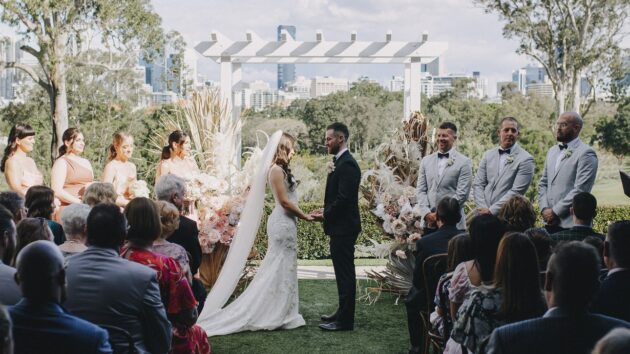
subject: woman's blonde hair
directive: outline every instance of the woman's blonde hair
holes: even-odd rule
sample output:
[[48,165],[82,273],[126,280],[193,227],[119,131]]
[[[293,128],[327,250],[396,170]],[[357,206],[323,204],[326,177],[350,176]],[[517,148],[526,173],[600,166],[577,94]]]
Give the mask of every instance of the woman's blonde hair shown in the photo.
[[291,187],[292,189],[296,182],[293,176],[289,167],[289,155],[291,151],[295,149],[296,139],[291,135],[285,132],[283,132],[277,147],[276,152],[273,159],[274,163],[280,166],[286,174],[290,189]]
[[164,239],[168,237],[174,233],[179,227],[180,220],[179,218],[180,216],[179,211],[176,206],[171,203],[164,201],[160,200],[156,202],[159,211],[162,230],[160,238]]
[[521,195],[515,195],[504,204],[499,211],[498,217],[506,226],[506,232],[523,232],[528,229],[534,227],[536,221],[537,215],[530,201]]
[[115,204],[118,195],[117,194],[113,185],[114,184],[103,182],[94,182],[87,187],[81,201],[91,207],[101,203],[106,203]]
[[116,149],[120,147],[124,142],[127,139],[132,139],[133,141],[133,136],[127,133],[122,131],[118,131],[113,134],[113,137],[112,144],[109,145],[108,150],[108,161],[114,160],[117,156],[117,152]]

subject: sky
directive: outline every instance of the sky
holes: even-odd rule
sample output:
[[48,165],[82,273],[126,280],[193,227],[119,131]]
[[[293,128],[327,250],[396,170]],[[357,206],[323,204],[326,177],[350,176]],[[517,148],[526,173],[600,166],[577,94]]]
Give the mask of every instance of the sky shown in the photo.
[[[373,41],[383,41],[387,31],[392,31],[393,40],[408,41],[418,41],[425,30],[429,32],[429,40],[448,42],[449,48],[444,57],[446,73],[471,73],[478,70],[489,82],[489,94],[495,94],[496,82],[511,80],[511,72],[531,62],[528,58],[516,54],[517,41],[502,38],[502,24],[495,14],[487,14],[470,0],[267,0],[263,1],[245,0],[151,0],[155,11],[162,16],[164,29],[180,31],[191,48],[199,42],[209,40],[211,31],[216,30],[233,40],[244,40],[246,31],[252,30],[264,39],[275,40],[277,25],[295,25],[297,29],[296,40],[314,40],[316,30],[323,30],[325,40],[349,41],[351,31],[358,31],[358,40]],[[346,77],[353,81],[362,75],[386,84],[394,75],[403,75],[403,65],[297,65],[295,74],[311,77],[316,75]],[[247,65],[243,66],[243,80],[250,82],[256,80],[268,81],[275,88],[277,67],[269,65]],[[203,57],[198,63],[198,71],[211,80],[219,80],[219,65]]]

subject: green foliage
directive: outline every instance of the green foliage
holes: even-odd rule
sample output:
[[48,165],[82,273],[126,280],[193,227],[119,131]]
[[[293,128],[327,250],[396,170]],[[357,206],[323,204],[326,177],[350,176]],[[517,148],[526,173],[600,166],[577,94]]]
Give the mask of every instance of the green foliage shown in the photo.
[[630,98],[626,98],[618,107],[617,112],[613,118],[605,118],[601,119],[596,123],[595,128],[596,134],[593,138],[605,149],[617,156],[620,166],[623,162],[624,155],[630,154]]
[[[298,259],[323,259],[330,258],[329,241],[329,236],[325,235],[321,223],[298,221]],[[370,239],[380,243],[387,239],[382,230],[378,218],[375,217],[366,206],[361,206],[361,210],[362,232],[357,241],[357,245],[371,245]],[[630,206],[621,207],[599,206],[597,215],[593,224],[593,228],[597,231],[605,234],[608,226],[611,222],[619,220],[630,220]],[[265,206],[264,213],[256,239],[255,244],[256,249],[261,253],[261,258],[266,253],[267,247],[267,242],[266,221],[273,208],[271,204]],[[323,206],[321,204],[311,203],[301,203],[300,206],[306,213]],[[538,224],[542,226],[542,220],[539,216]],[[466,211],[470,210],[470,205],[467,205]]]
[[[325,235],[321,223],[298,221],[298,259],[322,259],[330,257],[329,240],[329,236]],[[361,214],[362,226],[363,230],[358,239],[356,244],[367,245],[371,245],[370,238],[381,243],[383,240],[383,233],[377,221],[377,218],[366,208],[361,208]],[[265,205],[264,213],[255,243],[255,246],[262,256],[266,253],[267,247],[267,239],[266,224],[267,218],[273,209],[272,204]],[[322,207],[322,204],[310,203],[299,204],[303,211],[308,212]]]

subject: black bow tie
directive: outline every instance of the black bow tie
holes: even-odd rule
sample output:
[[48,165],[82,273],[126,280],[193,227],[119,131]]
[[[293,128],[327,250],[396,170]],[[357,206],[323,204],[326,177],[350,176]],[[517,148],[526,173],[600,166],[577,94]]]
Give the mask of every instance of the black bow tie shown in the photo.
[[499,148],[498,153],[499,151],[499,155],[506,154],[510,154],[511,150],[512,149],[508,149],[510,148],[504,150]]
[[568,148],[568,145],[566,144],[560,144],[558,145],[560,150],[563,150]]
[[437,155],[439,160],[440,159],[445,158],[449,158],[449,153],[439,153],[438,151]]

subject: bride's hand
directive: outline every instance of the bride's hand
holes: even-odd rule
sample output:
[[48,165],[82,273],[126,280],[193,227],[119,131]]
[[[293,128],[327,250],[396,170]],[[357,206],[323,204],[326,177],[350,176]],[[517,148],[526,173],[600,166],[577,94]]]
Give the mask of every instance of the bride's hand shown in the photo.
[[303,218],[301,218],[305,221],[315,221],[315,218],[311,215],[309,214],[305,214]]

